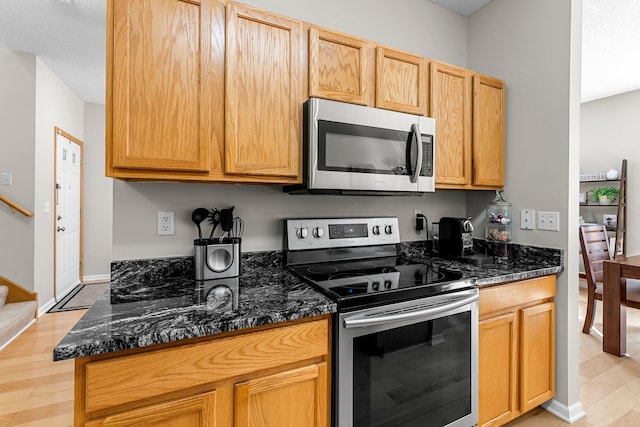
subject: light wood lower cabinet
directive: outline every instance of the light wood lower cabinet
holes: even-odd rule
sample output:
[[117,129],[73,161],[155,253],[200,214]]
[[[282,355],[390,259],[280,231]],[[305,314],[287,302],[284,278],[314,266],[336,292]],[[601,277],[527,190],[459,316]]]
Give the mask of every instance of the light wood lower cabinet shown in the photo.
[[285,427],[304,427],[327,426],[327,395],[327,363],[320,363],[247,381],[236,385],[235,422],[235,427],[260,427],[264,426]]
[[183,343],[175,343],[76,359],[75,382],[75,426],[97,427],[154,426],[276,427],[327,427],[330,419],[330,350],[329,315],[307,321],[298,321],[284,326],[225,334],[219,338],[189,340]]
[[556,283],[555,276],[543,277],[480,289],[479,362],[479,426],[500,426],[547,401],[555,395],[555,305],[553,301]]
[[99,420],[86,422],[85,427],[129,427],[134,425],[140,427],[178,427],[215,426],[215,391],[205,394],[161,404],[152,405],[111,415]]

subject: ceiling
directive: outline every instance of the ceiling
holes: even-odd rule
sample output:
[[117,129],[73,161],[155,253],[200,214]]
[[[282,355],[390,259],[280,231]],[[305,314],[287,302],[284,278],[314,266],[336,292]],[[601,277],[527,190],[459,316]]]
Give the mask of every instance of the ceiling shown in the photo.
[[[30,53],[38,56],[57,74],[86,102],[104,103],[105,87],[105,30],[106,0],[0,0],[0,48]],[[582,98],[584,102],[633,90],[640,89],[640,30],[640,0],[583,0],[583,21]],[[464,16],[469,16],[492,0],[429,0]]]

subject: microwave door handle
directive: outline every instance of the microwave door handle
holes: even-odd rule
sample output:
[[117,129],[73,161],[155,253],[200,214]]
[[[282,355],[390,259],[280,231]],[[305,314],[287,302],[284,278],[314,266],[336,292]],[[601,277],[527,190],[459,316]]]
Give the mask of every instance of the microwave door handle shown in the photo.
[[421,172],[422,162],[422,157],[423,151],[421,141],[421,135],[419,127],[417,123],[413,123],[411,127],[412,129],[415,145],[417,149],[416,163],[413,168],[413,173],[409,180],[413,183],[417,183]]

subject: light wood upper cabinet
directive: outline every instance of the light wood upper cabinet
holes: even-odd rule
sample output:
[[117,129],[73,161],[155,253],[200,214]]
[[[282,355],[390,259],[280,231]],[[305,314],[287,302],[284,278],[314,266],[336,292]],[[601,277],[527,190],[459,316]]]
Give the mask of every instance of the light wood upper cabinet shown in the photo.
[[309,30],[309,96],[329,99],[363,105],[373,106],[375,83],[374,45],[369,41],[313,26]]
[[427,58],[384,47],[378,46],[376,50],[376,107],[425,116],[427,115],[428,83],[428,73]]
[[259,378],[253,379],[236,385],[236,394],[235,427],[256,427],[267,426],[290,427],[326,427],[328,418],[327,409],[327,364],[323,362]]
[[436,184],[451,184],[463,186],[471,183],[472,152],[471,137],[472,111],[471,107],[472,101],[472,80],[470,71],[468,70],[432,60],[430,78],[430,115],[436,119]]
[[207,72],[211,51],[211,7],[209,2],[172,0],[159,2],[152,0],[112,0],[110,16],[112,33],[108,34],[109,76],[107,102],[108,110],[107,167],[138,169],[205,172],[209,170],[209,152],[211,127]]
[[480,289],[479,312],[479,426],[494,427],[502,425],[554,397],[555,391],[555,308],[554,301],[556,283],[555,276],[546,276],[507,284],[483,288]]
[[473,82],[474,97],[473,112],[473,185],[500,188],[504,186],[504,166],[505,124],[505,87],[503,81],[486,76],[474,75]]
[[302,80],[304,69],[302,50],[302,22],[259,10],[235,4],[228,4],[227,10],[226,82],[225,99],[225,173],[232,174],[266,175],[290,177],[298,177],[300,165],[302,104],[304,100],[304,91]]
[[504,187],[504,116],[505,112],[504,97],[504,81],[477,74],[471,71],[432,60],[430,78],[430,113],[436,120],[436,188],[445,189],[498,189]]

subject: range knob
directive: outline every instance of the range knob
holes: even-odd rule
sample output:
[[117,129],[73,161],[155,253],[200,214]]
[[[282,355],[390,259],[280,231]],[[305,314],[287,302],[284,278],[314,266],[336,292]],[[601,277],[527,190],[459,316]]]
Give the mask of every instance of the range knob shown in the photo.
[[380,226],[378,225],[374,225],[372,229],[372,233],[375,235],[379,235],[380,233]]
[[372,288],[374,291],[378,291],[380,287],[380,283],[377,281],[376,281],[372,283]]
[[385,234],[390,235],[393,233],[393,229],[392,225],[386,225],[385,228]]
[[392,283],[392,281],[387,279],[388,280],[385,280],[384,284],[384,288],[388,290],[389,289],[391,289]]
[[315,227],[312,232],[312,233],[315,238],[319,238],[323,236],[324,234],[324,230],[320,227]]
[[307,228],[303,227],[296,230],[296,234],[299,239],[303,239],[307,237],[308,236],[308,232]]

